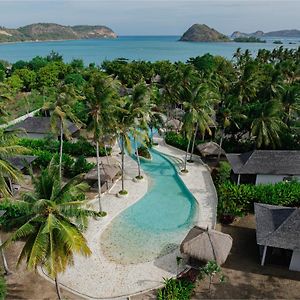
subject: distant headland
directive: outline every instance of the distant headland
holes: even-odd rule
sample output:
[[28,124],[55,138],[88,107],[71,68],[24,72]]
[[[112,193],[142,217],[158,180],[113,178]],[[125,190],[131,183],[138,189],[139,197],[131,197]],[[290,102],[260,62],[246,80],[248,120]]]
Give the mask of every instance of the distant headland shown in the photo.
[[53,23],[37,23],[14,29],[0,27],[0,43],[9,42],[36,41],[63,40],[95,39],[107,39],[116,38],[117,36],[113,30],[106,26],[98,25],[92,26],[88,25],[66,26]]
[[234,31],[230,37],[204,24],[194,24],[181,36],[180,41],[199,42],[228,42],[232,41],[239,42],[266,42],[259,38],[266,37],[289,37],[300,38],[300,30],[294,29],[290,30],[286,30],[274,31],[265,33],[262,31],[258,31],[251,33],[243,33],[239,31]]

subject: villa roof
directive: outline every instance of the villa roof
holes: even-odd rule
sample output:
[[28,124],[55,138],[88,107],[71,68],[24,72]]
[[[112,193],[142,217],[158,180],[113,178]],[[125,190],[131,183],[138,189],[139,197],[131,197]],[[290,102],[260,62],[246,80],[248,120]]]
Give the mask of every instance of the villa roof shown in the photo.
[[[11,131],[19,129],[25,130],[28,133],[49,134],[51,131],[51,122],[50,117],[29,117],[24,120],[6,129],[7,131]],[[79,129],[75,124],[67,120],[66,119],[66,123],[70,134],[72,134],[78,131]]]
[[26,167],[30,165],[37,157],[36,156],[22,155],[18,155],[13,157],[7,158],[7,161],[16,168],[20,170],[22,170]]
[[181,252],[186,254],[201,261],[206,261],[215,260],[219,265],[223,264],[226,260],[230,252],[232,245],[232,239],[230,235],[214,230],[210,229],[206,230],[195,225],[189,232],[185,238],[182,242],[180,248]]
[[202,156],[214,155],[216,156],[218,155],[220,150],[221,150],[221,154],[224,155],[226,154],[224,150],[220,148],[220,147],[217,143],[213,142],[206,142],[208,143],[204,143],[197,145],[196,149],[197,148],[198,149]]
[[296,208],[270,205],[255,203],[254,206],[255,210],[256,224],[256,233],[257,243],[260,245],[264,245],[279,248],[294,250],[300,250],[300,209]]
[[165,127],[170,128],[176,130],[178,130],[178,132],[181,128],[183,124],[180,120],[176,119],[171,119],[165,122]]
[[228,160],[231,165],[233,172],[237,174],[258,174],[281,175],[300,175],[300,151],[294,150],[256,150],[240,154],[226,154]]

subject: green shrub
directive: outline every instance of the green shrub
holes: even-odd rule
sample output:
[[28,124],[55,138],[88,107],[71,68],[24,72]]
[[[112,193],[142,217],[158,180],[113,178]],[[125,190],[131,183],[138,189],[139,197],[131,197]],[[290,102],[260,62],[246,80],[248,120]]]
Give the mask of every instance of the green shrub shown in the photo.
[[167,132],[165,136],[165,142],[170,145],[180,149],[186,151],[188,143],[188,141],[182,134],[170,131],[171,132]]
[[[63,148],[63,153],[73,156],[79,156],[83,155],[87,157],[90,156],[96,156],[96,147],[83,138],[82,138],[75,142],[68,141],[64,141]],[[19,145],[23,146],[29,149],[47,151],[51,153],[58,153],[60,144],[59,141],[52,139],[19,139]],[[100,156],[104,156],[106,155],[104,147],[100,147],[99,150]],[[107,148],[107,153],[110,154],[111,152],[111,148]]]
[[221,184],[225,183],[225,182],[230,180],[231,167],[229,163],[221,160],[219,168],[214,178],[214,182],[216,186]]
[[3,201],[0,201],[0,210],[4,210],[7,212],[0,219],[0,225],[6,230],[12,229],[17,222],[17,219],[25,215],[27,211],[27,207],[19,204],[18,201],[12,201],[8,199],[4,199]]
[[7,290],[6,286],[6,282],[4,276],[0,275],[0,300],[4,300],[6,297]]
[[239,185],[229,182],[223,183],[217,186],[219,202],[218,203],[218,211],[219,215],[228,214],[234,215],[236,216],[243,215],[249,212],[253,212],[253,203],[255,202],[274,205],[291,206],[300,206],[300,183],[295,181],[293,182],[281,182],[276,184],[262,185],[253,185],[243,184]]
[[157,299],[160,300],[187,300],[191,299],[192,294],[195,287],[195,285],[191,282],[186,280],[182,280],[171,278],[169,279],[164,279],[164,288],[158,290]]
[[82,173],[86,173],[90,171],[95,165],[95,164],[87,162],[87,161],[84,156],[79,156],[75,162],[72,166],[70,174],[70,177],[73,177],[77,175]]
[[151,155],[147,147],[143,146],[141,146],[138,148],[138,152],[139,156],[143,157],[147,159],[151,159]]
[[33,162],[33,166],[42,167],[47,167],[51,160],[54,154],[46,150],[31,150],[29,154],[37,157],[35,161]]

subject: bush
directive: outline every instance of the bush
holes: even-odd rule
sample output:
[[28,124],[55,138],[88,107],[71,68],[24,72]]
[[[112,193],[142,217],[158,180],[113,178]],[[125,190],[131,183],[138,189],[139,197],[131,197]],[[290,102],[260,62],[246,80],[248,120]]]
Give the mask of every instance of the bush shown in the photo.
[[12,201],[8,199],[4,199],[3,201],[0,201],[0,210],[4,210],[7,212],[0,219],[0,225],[6,230],[12,229],[17,221],[17,219],[27,214],[27,209],[26,207],[21,205],[16,201]]
[[87,162],[87,161],[84,156],[79,156],[73,165],[71,169],[70,176],[71,177],[73,177],[77,175],[82,173],[86,173],[90,171],[95,165],[95,164]]
[[141,146],[138,148],[138,152],[139,156],[143,157],[147,159],[151,159],[151,155],[147,147],[143,146]]
[[0,275],[0,300],[4,300],[6,297],[7,288],[6,287],[6,282],[4,276]]
[[[80,155],[89,156],[96,156],[96,147],[84,139],[80,139],[76,142],[64,141],[63,148],[63,153],[73,156],[82,156]],[[51,139],[20,139],[19,145],[23,146],[29,149],[47,151],[51,153],[58,153],[60,144],[59,141]],[[99,150],[100,156],[106,156],[104,147],[100,147]],[[107,148],[108,155],[111,153],[111,148]]]
[[186,151],[188,143],[188,141],[182,134],[170,131],[171,132],[167,132],[165,136],[165,142],[170,145],[180,149]]
[[164,284],[165,284],[164,288],[158,290],[157,299],[160,300],[187,300],[191,299],[192,294],[195,287],[195,286],[192,282],[185,280],[181,280],[172,278],[170,279],[164,279]]
[[253,206],[254,202],[274,205],[291,206],[300,206],[300,183],[295,181],[293,182],[281,182],[276,184],[262,185],[249,185],[245,184],[237,185],[230,182],[226,182],[218,186],[217,187],[219,200],[218,203],[218,210],[219,216],[228,214],[229,215],[241,216],[249,212],[253,212]]
[[216,173],[213,179],[216,186],[220,185],[230,180],[231,167],[229,163],[221,160],[219,168]]

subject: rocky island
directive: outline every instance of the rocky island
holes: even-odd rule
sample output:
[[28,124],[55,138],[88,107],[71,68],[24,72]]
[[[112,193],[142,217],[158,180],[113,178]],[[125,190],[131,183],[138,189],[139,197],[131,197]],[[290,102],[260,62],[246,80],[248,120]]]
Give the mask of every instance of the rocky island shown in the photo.
[[180,39],[180,41],[199,42],[227,42],[231,41],[227,36],[204,24],[194,24],[184,33]]
[[262,31],[258,31],[251,33],[245,33],[238,31],[233,32],[231,36],[231,38],[236,39],[236,38],[255,37],[259,38],[262,37],[291,37],[300,38],[300,30],[294,29],[290,30],[285,30],[273,31],[265,33]]
[[117,36],[115,32],[108,27],[100,25],[92,26],[88,25],[66,26],[53,23],[36,23],[15,29],[11,29],[3,27],[0,27],[0,42],[10,42],[33,41],[65,40],[93,39],[116,38]]

